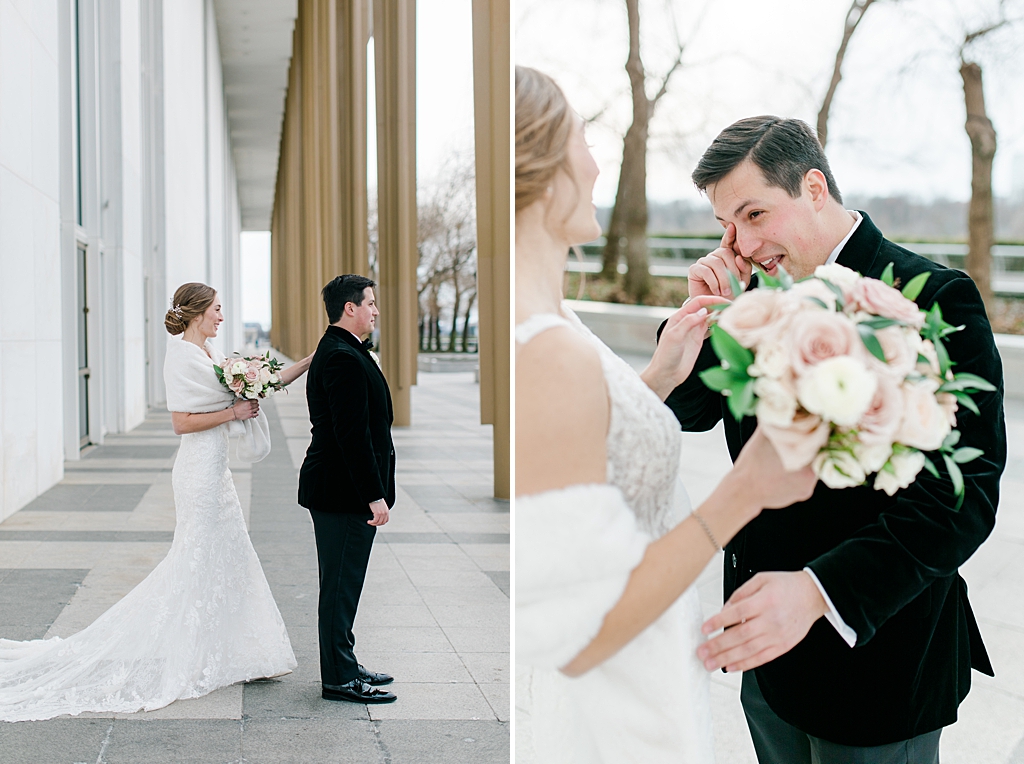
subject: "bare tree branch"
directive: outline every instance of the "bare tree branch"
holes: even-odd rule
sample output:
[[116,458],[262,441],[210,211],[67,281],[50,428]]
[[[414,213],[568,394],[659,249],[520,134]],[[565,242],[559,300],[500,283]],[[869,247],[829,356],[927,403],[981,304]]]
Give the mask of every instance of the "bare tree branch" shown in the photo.
[[845,20],[843,37],[836,55],[832,77],[817,118],[817,132],[820,144],[824,147],[827,140],[827,123],[832,102],[837,88],[842,78],[842,66],[849,42],[869,7],[873,4],[876,0],[853,0]]

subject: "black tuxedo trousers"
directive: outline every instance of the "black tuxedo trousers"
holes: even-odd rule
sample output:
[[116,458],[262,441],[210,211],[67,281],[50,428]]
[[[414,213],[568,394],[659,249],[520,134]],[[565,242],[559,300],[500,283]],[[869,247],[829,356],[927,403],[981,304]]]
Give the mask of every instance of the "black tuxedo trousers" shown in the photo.
[[[973,396],[981,416],[961,408],[956,417],[962,445],[981,448],[985,455],[963,466],[966,498],[959,510],[943,465],[938,461],[940,480],[922,470],[914,484],[890,497],[867,486],[835,491],[819,483],[811,499],[782,510],[765,510],[725,547],[724,597],[759,572],[813,570],[844,621],[857,633],[857,644],[851,649],[824,618],[815,623],[806,637],[788,653],[755,670],[758,686],[771,709],[783,720],[814,737],[849,746],[877,746],[913,738],[955,722],[958,706],[970,688],[972,667],[990,675],[994,674],[958,568],[972,555],[993,529],[1006,450],[1001,364],[983,304],[974,283],[964,273],[937,265],[884,239],[867,214],[840,253],[837,263],[877,279],[890,262],[902,285],[923,271],[931,274],[916,302],[925,309],[938,302],[948,323],[965,329],[950,336],[947,347],[957,372],[972,372],[995,384],[998,390]],[[691,375],[666,401],[686,431],[707,431],[723,418],[729,450],[734,460],[757,426],[753,417],[737,422],[728,411],[723,397],[703,386],[698,373],[719,363],[706,342]]]
[[394,417],[388,384],[373,358],[354,334],[330,325],[319,343],[307,374],[306,392],[313,437],[300,470],[298,503],[311,511],[318,553],[320,588],[318,617],[322,682],[330,690],[356,678],[358,673],[352,629],[376,530],[366,522],[373,517],[369,504],[383,498],[390,508],[395,503],[395,455],[390,429]]

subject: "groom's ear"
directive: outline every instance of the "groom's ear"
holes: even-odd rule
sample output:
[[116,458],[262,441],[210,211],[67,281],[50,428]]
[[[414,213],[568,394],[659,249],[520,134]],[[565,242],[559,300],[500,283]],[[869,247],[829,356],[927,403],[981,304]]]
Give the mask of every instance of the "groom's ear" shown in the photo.
[[825,176],[819,169],[811,169],[805,174],[803,182],[803,189],[808,195],[816,211],[820,212],[824,207],[830,197],[828,190],[828,184]]

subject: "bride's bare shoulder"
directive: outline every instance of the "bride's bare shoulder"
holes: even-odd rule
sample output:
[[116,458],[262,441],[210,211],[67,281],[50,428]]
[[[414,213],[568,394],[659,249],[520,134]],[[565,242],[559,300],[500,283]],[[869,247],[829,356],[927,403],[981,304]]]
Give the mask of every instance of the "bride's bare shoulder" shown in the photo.
[[600,483],[605,481],[606,440],[609,417],[608,396],[598,351],[584,337],[568,327],[556,327],[540,334],[518,350],[516,362],[516,494],[534,493],[581,483]]

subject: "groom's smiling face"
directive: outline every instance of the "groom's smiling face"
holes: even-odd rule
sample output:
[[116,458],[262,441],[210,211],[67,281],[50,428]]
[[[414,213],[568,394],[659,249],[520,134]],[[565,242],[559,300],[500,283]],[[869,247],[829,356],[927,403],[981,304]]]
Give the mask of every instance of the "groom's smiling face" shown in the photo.
[[776,275],[780,266],[796,279],[811,275],[816,267],[824,263],[829,253],[820,251],[819,215],[828,199],[826,179],[819,170],[810,170],[803,179],[800,196],[793,198],[785,189],[768,184],[761,170],[749,159],[737,166],[717,183],[708,186],[707,193],[717,219],[726,229],[731,222],[737,230],[734,251],[759,265],[771,275]]

